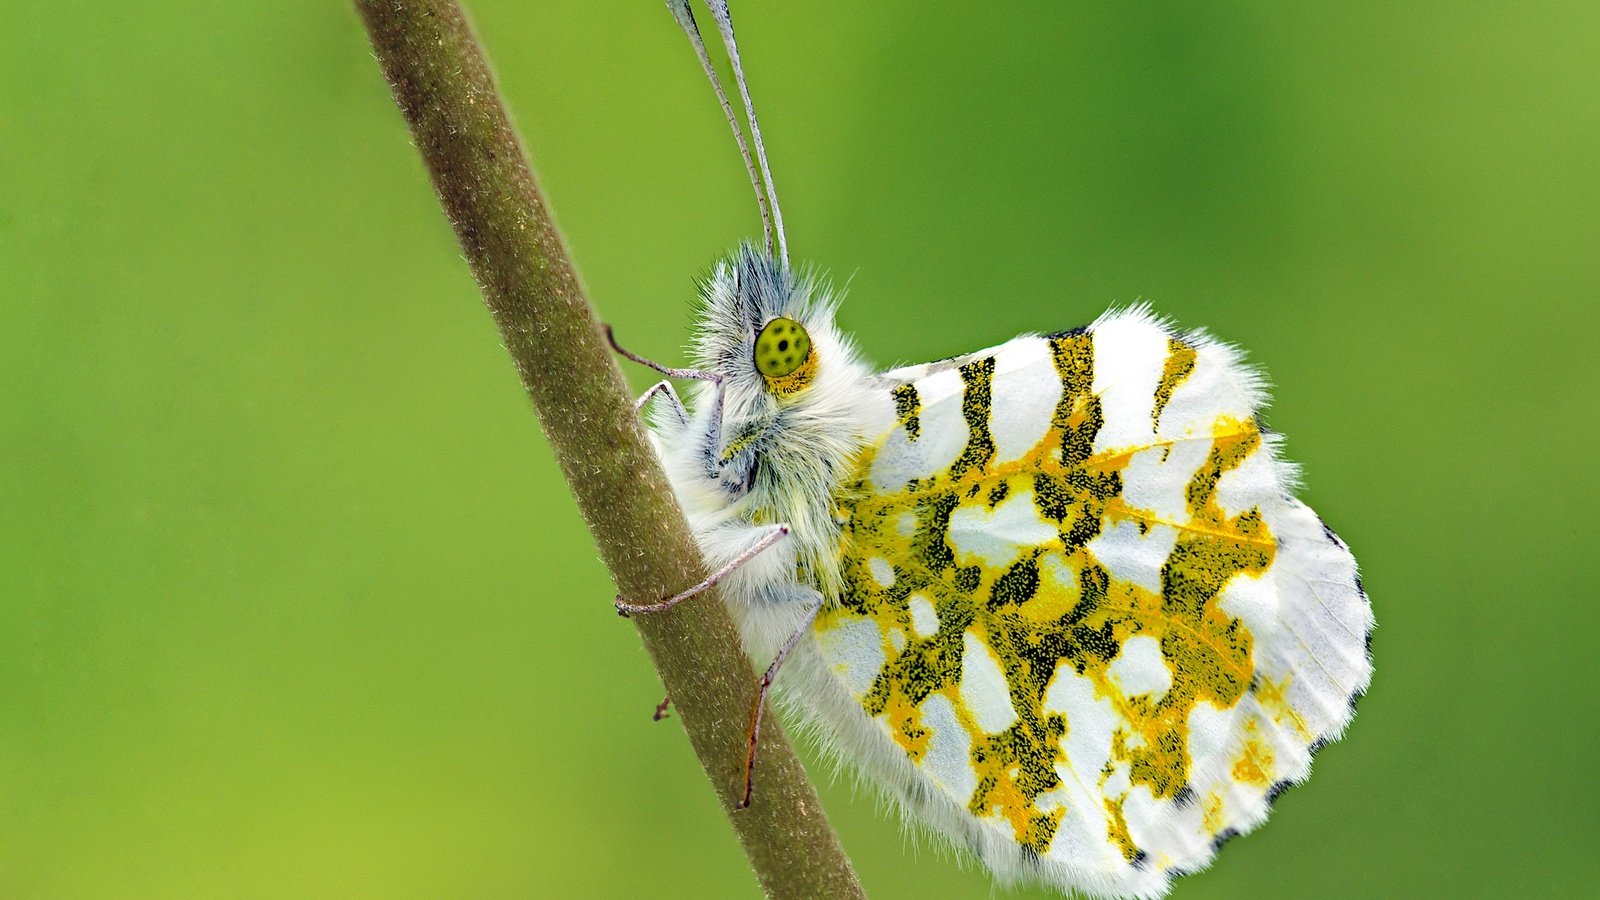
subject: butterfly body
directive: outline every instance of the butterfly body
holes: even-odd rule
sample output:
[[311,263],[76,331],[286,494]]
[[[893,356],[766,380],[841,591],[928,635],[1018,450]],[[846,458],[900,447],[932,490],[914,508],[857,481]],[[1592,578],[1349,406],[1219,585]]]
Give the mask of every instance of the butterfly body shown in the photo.
[[[1307,776],[1312,752],[1341,733],[1371,673],[1365,646],[1372,618],[1348,548],[1292,495],[1296,474],[1257,422],[1262,382],[1232,348],[1199,334],[1182,334],[1139,309],[1107,314],[1087,329],[1030,337],[942,362],[875,374],[836,329],[831,299],[769,255],[747,246],[717,268],[707,285],[697,356],[722,382],[704,386],[684,421],[656,421],[654,438],[711,566],[735,560],[777,522],[789,525],[787,536],[729,573],[721,591],[754,658],[766,659],[797,636],[777,685],[780,699],[835,752],[917,820],[969,851],[1005,880],[1042,882],[1108,896],[1160,896],[1174,875],[1206,866],[1221,842],[1262,822],[1276,793]],[[810,381],[781,391],[757,368],[753,348],[766,325],[791,321],[809,338]]]
[[703,285],[696,369],[672,369],[617,350],[672,377],[698,380],[690,411],[664,381],[644,396],[670,399],[653,407],[651,437],[713,574],[701,584],[653,604],[617,600],[623,614],[662,611],[716,583],[753,659],[770,660],[752,706],[744,800],[747,804],[768,688],[843,762],[877,786],[907,817],[974,855],[1003,882],[1035,882],[1103,897],[1162,897],[1175,876],[1207,866],[1224,840],[1260,825],[1279,792],[1307,777],[1313,753],[1342,734],[1370,677],[1371,611],[1349,548],[1294,494],[1298,471],[1279,457],[1279,437],[1260,426],[1264,383],[1233,348],[1198,332],[1182,332],[1141,308],[1108,312],[1084,329],[1019,337],[991,349],[880,373],[866,365],[834,321],[835,302],[821,284],[790,269],[781,215],[725,0],[707,0],[745,106],[749,143],[708,55],[688,0],[666,0],[691,43],[735,135],[760,208],[766,247],[742,246]]
[[[842,586],[839,521],[831,499],[886,414],[890,398],[869,388],[873,373],[857,356],[851,343],[833,325],[832,300],[818,284],[797,276],[767,254],[746,246],[719,266],[703,291],[703,317],[693,354],[702,368],[722,375],[720,385],[703,384],[693,397],[693,416],[682,422],[657,414],[651,433],[709,565],[715,570],[739,556],[776,522],[790,526],[787,538],[735,569],[722,584],[752,655],[769,658],[794,630],[808,597],[837,596]],[[802,324],[818,366],[812,383],[789,396],[776,394],[755,367],[751,346],[765,323],[782,316]]]

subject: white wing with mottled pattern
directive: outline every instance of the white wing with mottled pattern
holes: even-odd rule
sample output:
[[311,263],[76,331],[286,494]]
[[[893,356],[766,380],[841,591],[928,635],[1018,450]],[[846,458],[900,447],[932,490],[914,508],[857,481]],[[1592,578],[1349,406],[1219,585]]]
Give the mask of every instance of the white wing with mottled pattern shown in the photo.
[[1278,791],[1307,777],[1312,753],[1342,732],[1369,677],[1370,611],[1348,548],[1292,492],[1296,473],[1255,421],[1265,391],[1234,349],[1198,334],[1178,334],[1141,309],[1107,315],[1086,330],[1027,338],[944,363],[898,370],[883,382],[897,410],[838,497],[846,588],[815,626],[822,660],[886,745],[911,764],[889,786],[924,819],[979,854],[998,873],[1109,896],[1160,896],[1174,875],[1204,867],[1222,840],[1260,824]]

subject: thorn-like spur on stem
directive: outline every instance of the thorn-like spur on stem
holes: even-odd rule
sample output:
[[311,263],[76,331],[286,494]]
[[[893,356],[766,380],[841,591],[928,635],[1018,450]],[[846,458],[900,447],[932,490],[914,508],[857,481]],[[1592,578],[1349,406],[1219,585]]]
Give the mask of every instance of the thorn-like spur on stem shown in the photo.
[[760,680],[752,708],[747,736],[747,749],[744,773],[744,788],[742,798],[735,805],[735,809],[747,809],[751,804],[753,797],[754,770],[758,746],[760,729],[766,699],[770,688],[780,667],[805,632],[809,630],[823,604],[822,598],[819,594],[797,628],[780,649]]
[[768,533],[728,563],[705,579],[678,594],[650,604],[635,604],[627,602],[619,595],[614,602],[618,613],[625,618],[634,614],[662,612],[688,599],[713,587],[738,568],[751,560],[789,534],[791,527],[787,524],[778,524],[771,527]]
[[635,363],[645,366],[672,378],[709,381],[717,384],[721,384],[721,376],[714,372],[702,370],[684,369],[668,367],[632,353],[624,348],[616,341],[612,326],[608,322],[602,326],[608,342],[613,351]]

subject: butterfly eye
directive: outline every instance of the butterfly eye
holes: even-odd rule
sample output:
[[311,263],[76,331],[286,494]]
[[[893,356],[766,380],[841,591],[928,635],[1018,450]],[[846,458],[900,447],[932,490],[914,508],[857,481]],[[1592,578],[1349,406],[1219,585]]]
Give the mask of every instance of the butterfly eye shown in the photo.
[[794,320],[780,317],[770,321],[757,336],[754,356],[757,369],[779,393],[798,389],[811,381],[809,377],[803,377],[814,371],[815,365],[811,361],[811,344],[809,336],[803,327]]

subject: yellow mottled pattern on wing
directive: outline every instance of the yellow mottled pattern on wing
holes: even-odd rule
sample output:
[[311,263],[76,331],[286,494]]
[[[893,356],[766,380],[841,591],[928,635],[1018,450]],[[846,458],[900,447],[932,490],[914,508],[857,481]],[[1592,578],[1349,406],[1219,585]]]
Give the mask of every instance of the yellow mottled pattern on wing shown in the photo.
[[[1276,543],[1255,508],[1231,516],[1217,503],[1218,482],[1262,446],[1254,420],[1218,419],[1210,429],[1211,452],[1187,483],[1183,521],[1131,505],[1123,496],[1123,473],[1142,446],[1093,451],[1104,417],[1094,385],[1094,346],[1091,334],[1080,331],[1047,339],[1063,389],[1043,438],[1020,458],[997,462],[990,420],[995,359],[987,356],[959,367],[967,442],[951,466],[896,490],[881,490],[870,479],[881,444],[864,453],[836,502],[842,530],[843,593],[816,620],[820,634],[866,617],[879,626],[884,662],[859,700],[915,762],[923,762],[931,741],[922,706],[933,695],[946,697],[969,741],[974,790],[964,800],[968,812],[1006,830],[1021,847],[1046,853],[1065,812],[1058,791],[1048,803],[1039,799],[1062,786],[1062,771],[1098,790],[1109,843],[1131,862],[1143,857],[1128,831],[1122,807],[1130,785],[1145,785],[1154,797],[1172,799],[1189,785],[1189,713],[1202,701],[1224,710],[1236,705],[1253,680],[1252,634],[1219,607],[1218,594],[1236,574],[1264,572],[1274,558]],[[1045,702],[1053,678],[1067,669],[1092,681],[1097,696],[1110,698],[1118,717],[1109,762],[1101,772],[1071,772],[1062,742],[1073,722]],[[1017,550],[1010,562],[965,564],[951,538],[951,519],[962,511],[987,513],[1025,497],[1051,539]],[[1103,531],[1121,525],[1175,528],[1174,547],[1160,570],[1160,592],[1114,577],[1089,546]],[[964,650],[969,635],[982,642],[1002,670],[1014,721],[993,733],[979,725],[985,714],[969,704],[974,686],[963,687]],[[1165,692],[1127,696],[1108,670],[1129,637],[1154,638],[1172,680]],[[1194,363],[1194,349],[1175,340],[1155,404],[1157,415]],[[895,394],[899,430],[915,440],[919,408],[914,390],[902,386]],[[919,635],[912,603],[932,603],[938,629]],[[1248,755],[1240,777],[1265,777],[1271,760]],[[1111,773],[1121,765],[1128,775],[1108,786]]]

